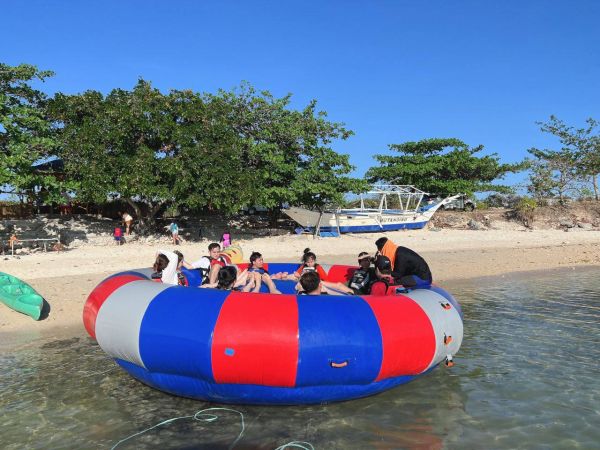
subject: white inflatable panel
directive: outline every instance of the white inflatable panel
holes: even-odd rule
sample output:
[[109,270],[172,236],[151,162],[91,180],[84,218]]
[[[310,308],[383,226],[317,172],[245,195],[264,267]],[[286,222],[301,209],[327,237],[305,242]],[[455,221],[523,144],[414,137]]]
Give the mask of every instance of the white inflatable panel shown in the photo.
[[98,312],[96,323],[96,339],[101,348],[112,357],[124,360],[145,368],[139,352],[139,335],[142,320],[150,302],[160,293],[172,286],[152,281],[141,280],[128,283],[113,292],[106,300]]
[[[411,298],[425,311],[431,322],[435,333],[436,351],[434,356],[427,369],[445,360],[447,356],[456,354],[461,346],[463,335],[463,323],[457,310],[451,305],[451,309],[444,309],[442,305],[450,303],[443,296],[433,291],[421,289],[404,294]],[[444,335],[453,337],[448,346],[444,344]]]

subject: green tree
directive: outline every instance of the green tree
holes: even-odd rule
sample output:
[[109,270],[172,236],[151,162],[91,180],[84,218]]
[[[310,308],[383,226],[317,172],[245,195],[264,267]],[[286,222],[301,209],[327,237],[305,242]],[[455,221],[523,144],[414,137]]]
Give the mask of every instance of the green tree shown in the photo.
[[545,198],[557,196],[562,204],[566,196],[577,189],[577,183],[580,178],[577,168],[578,164],[578,154],[566,147],[559,151],[549,150],[541,150],[533,148],[527,151],[536,158],[533,160],[528,160],[527,163],[530,169],[529,184],[527,188],[534,198],[540,201]]
[[197,209],[204,208],[225,213],[235,212],[245,205],[259,204],[276,209],[284,203],[318,206],[331,202],[341,201],[344,192],[361,188],[364,182],[346,176],[352,169],[347,156],[337,154],[329,146],[333,139],[346,139],[351,134],[341,125],[327,121],[323,113],[315,113],[314,101],[302,111],[289,110],[289,96],[277,100],[267,92],[257,94],[250,86],[242,86],[241,92],[220,91],[216,94],[201,94],[190,91],[172,91],[166,96],[141,79],[132,91],[116,89],[106,96],[94,91],[72,96],[56,95],[52,103],[52,110],[61,139],[61,154],[70,177],[80,185],[78,196],[95,202],[104,202],[110,197],[119,197],[126,200],[134,209],[143,226],[150,226],[159,212],[168,205]]
[[284,203],[320,208],[330,204],[341,204],[345,192],[360,192],[366,188],[366,181],[347,176],[355,168],[350,164],[348,155],[339,154],[330,147],[333,142],[346,140],[353,134],[340,123],[330,122],[325,112],[317,111],[316,101],[312,101],[302,110],[289,110],[291,95],[275,98],[267,91],[257,93],[249,84],[243,84],[238,91],[220,91],[215,95],[207,95],[206,100],[230,109],[229,124],[240,139],[244,169],[252,173],[252,180],[249,191],[252,203],[271,208],[276,214]]
[[40,71],[37,67],[26,64],[11,66],[0,63],[0,186],[3,186],[3,192],[23,196],[32,196],[36,190],[44,189],[46,202],[64,201],[62,194],[69,187],[54,175],[36,170],[33,165],[55,155],[56,144],[50,122],[45,111],[47,100],[45,94],[31,86],[33,81],[43,81],[54,74],[49,71]]
[[506,173],[519,171],[523,169],[522,164],[501,164],[496,153],[480,157],[476,155],[484,149],[482,145],[472,148],[459,139],[449,138],[435,138],[412,142],[388,145],[390,149],[400,153],[400,156],[390,155],[375,155],[374,157],[381,165],[369,169],[366,175],[371,182],[382,182],[392,184],[404,184],[413,185],[425,191],[432,193],[465,193],[470,195],[476,192],[492,191],[506,193],[511,191],[510,187],[492,183],[496,179],[502,178]]
[[[577,182],[588,182],[592,184],[595,200],[599,200],[600,193],[598,185],[598,177],[600,173],[600,135],[598,131],[599,122],[589,117],[584,128],[576,128],[566,125],[563,121],[552,115],[547,122],[537,122],[542,132],[549,133],[557,137],[562,146],[561,150],[556,151],[533,148],[528,151],[537,159],[536,164],[546,165],[551,172],[555,184],[562,185],[564,189],[576,189]],[[556,186],[557,191],[561,190]]]
[[237,146],[239,141],[224,124],[221,115],[227,113],[207,108],[201,96],[190,91],[173,91],[165,95],[141,79],[131,91],[115,89],[105,97],[100,92],[90,91],[74,96],[56,95],[53,101],[52,110],[62,137],[61,153],[68,175],[79,183],[78,198],[100,203],[112,198],[122,198],[133,208],[143,231],[154,224],[156,216],[168,205],[196,208],[208,205],[212,209],[232,210],[243,201],[243,186],[249,182],[250,174],[241,171],[242,163]]

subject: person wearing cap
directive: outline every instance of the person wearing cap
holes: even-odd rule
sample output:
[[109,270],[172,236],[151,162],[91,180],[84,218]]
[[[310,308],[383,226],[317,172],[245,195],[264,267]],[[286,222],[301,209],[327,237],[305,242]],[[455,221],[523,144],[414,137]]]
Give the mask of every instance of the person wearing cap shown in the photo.
[[379,254],[388,258],[391,264],[391,271],[393,276],[399,283],[408,288],[419,287],[427,287],[431,285],[432,281],[432,274],[426,261],[418,254],[412,250],[402,246],[398,246],[387,238],[383,237],[375,242]]
[[349,288],[352,289],[353,293],[357,295],[368,294],[370,290],[370,284],[374,281],[375,277],[374,271],[371,267],[371,263],[373,258],[368,252],[361,252],[358,256],[358,260],[359,268],[355,270],[348,284]]

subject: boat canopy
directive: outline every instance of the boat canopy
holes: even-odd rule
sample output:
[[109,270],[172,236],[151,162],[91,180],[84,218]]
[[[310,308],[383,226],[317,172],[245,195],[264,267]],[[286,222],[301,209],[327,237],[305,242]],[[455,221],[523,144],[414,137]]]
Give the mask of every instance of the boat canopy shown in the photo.
[[[429,194],[419,189],[412,185],[373,185],[370,190],[364,193],[360,194],[360,208],[349,208],[339,209],[339,211],[364,211],[375,212],[388,211],[392,210],[409,212],[410,211],[417,211],[421,205],[424,196]],[[377,208],[374,207],[377,202]]]

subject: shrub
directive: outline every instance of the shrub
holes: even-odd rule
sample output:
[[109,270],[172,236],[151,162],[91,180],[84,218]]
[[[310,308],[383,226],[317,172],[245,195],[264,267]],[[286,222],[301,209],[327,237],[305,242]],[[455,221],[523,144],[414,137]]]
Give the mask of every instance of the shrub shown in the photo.
[[531,228],[533,224],[535,217],[537,207],[537,203],[534,199],[526,197],[522,197],[515,206],[515,210],[516,216],[526,227]]

